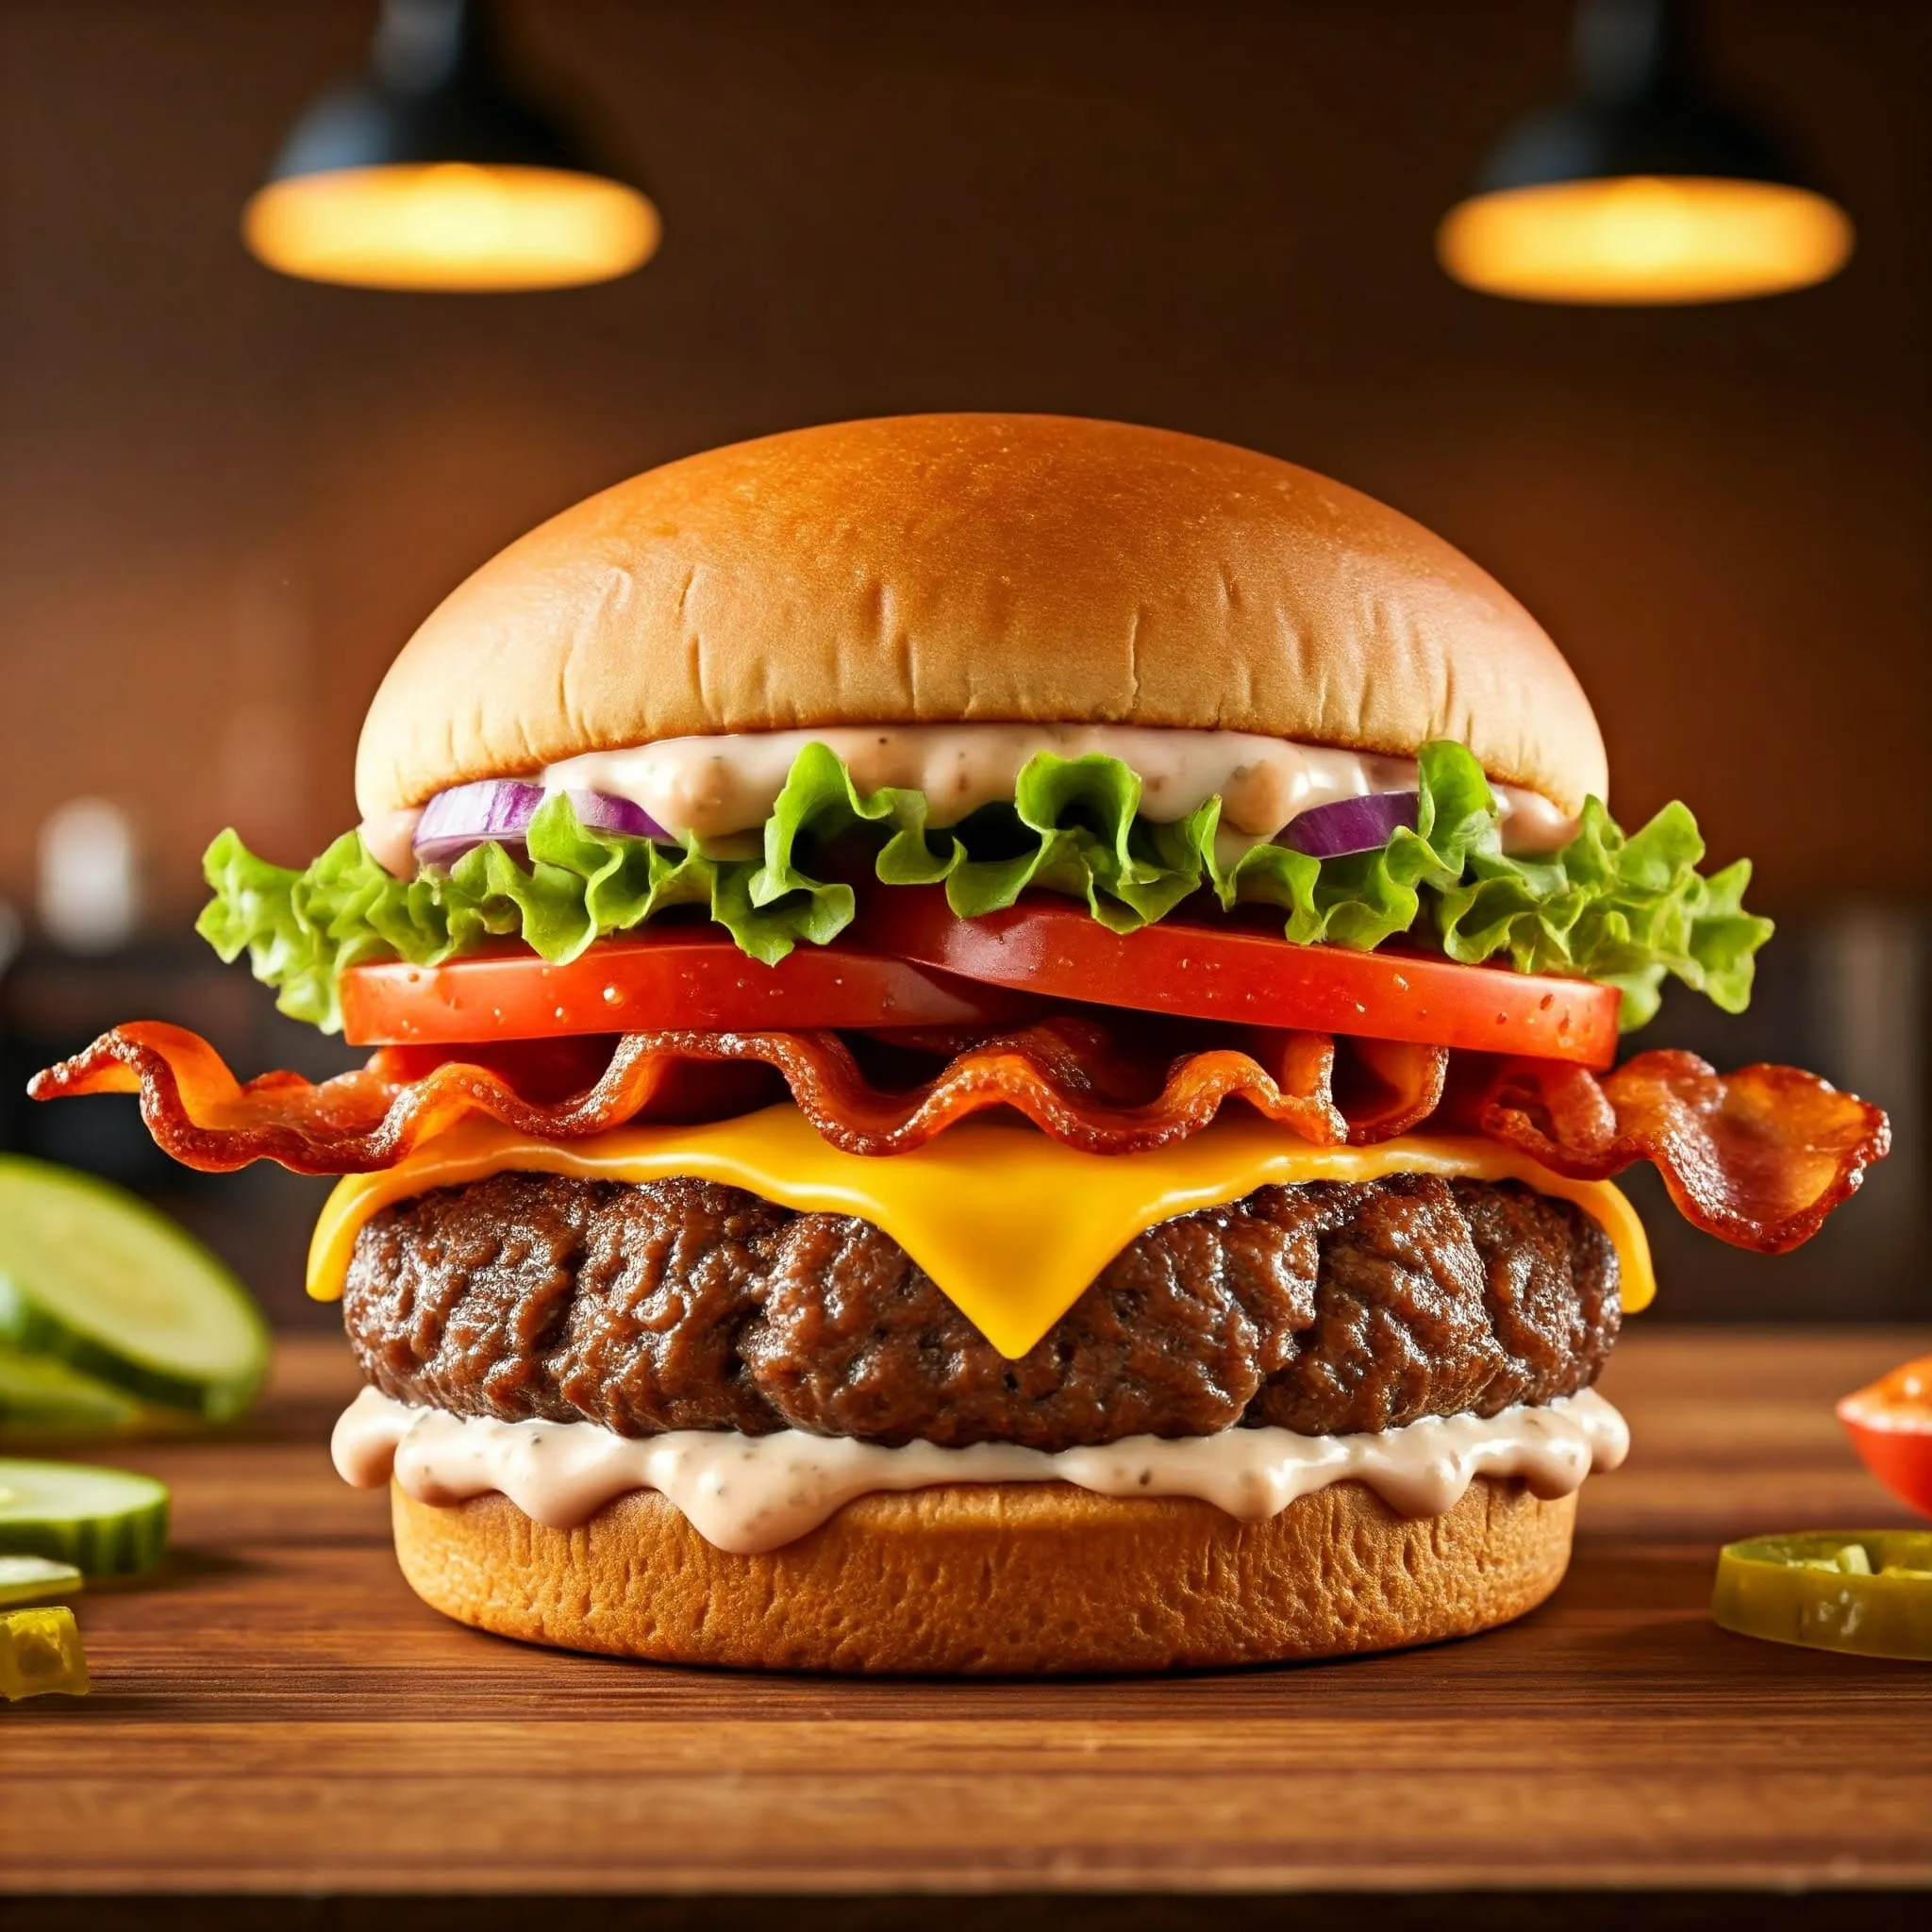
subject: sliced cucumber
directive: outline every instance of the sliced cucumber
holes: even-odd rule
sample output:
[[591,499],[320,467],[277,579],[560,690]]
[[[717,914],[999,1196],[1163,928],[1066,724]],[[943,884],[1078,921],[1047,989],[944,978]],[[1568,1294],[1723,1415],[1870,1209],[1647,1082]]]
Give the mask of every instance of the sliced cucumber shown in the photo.
[[30,1555],[73,1564],[89,1576],[129,1574],[152,1568],[164,1554],[168,1530],[169,1492],[164,1485],[147,1476],[105,1467],[0,1457],[0,1555]]
[[29,1356],[0,1346],[0,1433],[14,1431],[31,1434],[103,1433],[127,1427],[142,1415],[137,1400],[50,1357]]
[[9,1701],[51,1693],[86,1695],[91,1686],[81,1641],[72,1608],[60,1607],[0,1612],[0,1693]]
[[50,1598],[71,1596],[84,1588],[83,1574],[75,1566],[34,1556],[0,1556],[0,1608],[44,1601]]
[[98,1178],[25,1157],[0,1156],[0,1343],[25,1353],[51,1356],[87,1374],[156,1403],[220,1421],[240,1412],[258,1388],[268,1361],[269,1331],[244,1288],[217,1258],[175,1224],[125,1191]]

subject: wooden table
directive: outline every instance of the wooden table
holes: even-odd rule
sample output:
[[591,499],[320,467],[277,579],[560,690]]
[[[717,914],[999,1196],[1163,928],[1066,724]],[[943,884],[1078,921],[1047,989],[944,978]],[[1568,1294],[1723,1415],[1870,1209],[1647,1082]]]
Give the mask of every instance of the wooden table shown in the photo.
[[392,1565],[385,1498],[341,1486],[323,1445],[355,1378],[340,1342],[288,1342],[260,1412],[232,1440],[125,1445],[113,1459],[163,1475],[176,1494],[176,1552],[158,1580],[81,1601],[96,1694],[0,1708],[0,1879],[14,1891],[799,1891],[1917,1887],[1932,1881],[1932,1670],[1806,1653],[1725,1636],[1705,1615],[1717,1541],[1770,1527],[1870,1525],[1903,1521],[1842,1443],[1828,1399],[1932,1341],[1924,1333],[1675,1332],[1636,1324],[1605,1384],[1631,1419],[1638,1446],[1626,1470],[1589,1486],[1573,1573],[1548,1607],[1508,1630],[1436,1649],[1336,1664],[1150,1681],[972,1684],[756,1678],[554,1655],[458,1628],[416,1603]]

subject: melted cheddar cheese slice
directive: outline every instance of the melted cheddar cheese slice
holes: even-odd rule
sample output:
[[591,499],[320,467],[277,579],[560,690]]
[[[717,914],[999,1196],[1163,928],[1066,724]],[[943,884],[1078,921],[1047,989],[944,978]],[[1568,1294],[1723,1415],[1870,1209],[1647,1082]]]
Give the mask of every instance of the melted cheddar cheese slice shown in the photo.
[[793,1106],[785,1105],[708,1125],[634,1125],[568,1143],[527,1138],[493,1123],[471,1122],[425,1145],[394,1169],[341,1180],[325,1207],[310,1247],[308,1291],[319,1300],[340,1297],[358,1229],[389,1204],[513,1169],[632,1183],[686,1175],[738,1187],[794,1210],[837,1212],[863,1218],[895,1239],[996,1350],[1010,1359],[1025,1355],[1122,1249],[1153,1224],[1190,1211],[1227,1204],[1268,1183],[1372,1179],[1401,1171],[1517,1182],[1576,1202],[1602,1224],[1619,1257],[1624,1308],[1634,1311],[1650,1302],[1655,1287],[1646,1238],[1633,1208],[1614,1185],[1564,1179],[1517,1153],[1475,1138],[1414,1135],[1362,1148],[1313,1147],[1274,1123],[1227,1115],[1178,1144],[1146,1153],[1101,1156],[1076,1151],[1028,1125],[973,1119],[955,1125],[916,1150],[887,1158],[855,1156],[826,1142]]

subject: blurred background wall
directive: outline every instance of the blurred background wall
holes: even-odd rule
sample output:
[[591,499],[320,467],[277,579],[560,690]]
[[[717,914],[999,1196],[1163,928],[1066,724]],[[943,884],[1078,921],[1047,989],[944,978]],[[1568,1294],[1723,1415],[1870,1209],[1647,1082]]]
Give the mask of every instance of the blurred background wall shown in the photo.
[[58,1130],[14,1099],[27,1055],[142,1009],[191,1020],[251,1056],[335,1065],[330,1049],[262,1017],[268,997],[173,945],[198,904],[199,850],[227,822],[271,855],[300,863],[350,822],[353,741],[376,678],[419,619],[461,575],[532,522],[616,478],[699,447],[808,422],[905,409],[1016,407],[1134,418],[1242,441],[1336,474],[1434,525],[1511,585],[1569,652],[1603,718],[1624,823],[1680,793],[1696,807],[1717,858],[1754,857],[1763,908],[1788,922],[1753,1015],[1724,1023],[1678,1001],[1655,1031],[1724,1059],[1808,1058],[1897,1108],[1902,1153],[1811,1252],[1745,1266],[1657,1214],[1675,1313],[1891,1315],[1924,1308],[1923,944],[1932,851],[1921,824],[1932,606],[1932,174],[1925,99],[1932,8],[1906,0],[1718,0],[1705,10],[1711,66],[1807,149],[1859,226],[1850,269],[1820,290],[1754,303],[1624,311],[1518,305],[1461,291],[1433,262],[1431,230],[1498,129],[1530,101],[1562,91],[1568,10],[1549,0],[921,4],[532,0],[506,8],[519,67],[645,175],[667,223],[661,255],[630,279],[571,292],[480,297],[375,294],[280,279],[242,252],[236,216],[292,117],[320,86],[363,63],[374,8],[346,0],[0,0],[0,895],[30,918],[48,809],[80,794],[120,802],[140,836],[150,948],[130,965],[33,952],[0,1019],[0,1138],[124,1170],[200,1222],[288,1314],[311,1188],[275,1174],[208,1186],[153,1169],[125,1103],[83,1103]]

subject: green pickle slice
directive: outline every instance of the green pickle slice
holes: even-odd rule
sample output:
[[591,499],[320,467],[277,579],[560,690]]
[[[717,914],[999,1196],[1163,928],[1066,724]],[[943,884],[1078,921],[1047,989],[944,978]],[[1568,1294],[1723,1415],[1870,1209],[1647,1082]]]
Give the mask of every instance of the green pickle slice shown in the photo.
[[75,1594],[85,1587],[82,1573],[73,1565],[35,1556],[0,1556],[0,1608],[44,1601],[54,1597]]
[[0,1345],[0,1435],[98,1434],[126,1429],[143,1417],[140,1402],[54,1357],[32,1356]]
[[153,1568],[164,1553],[168,1530],[169,1493],[164,1484],[143,1475],[112,1468],[0,1457],[0,1556],[34,1556],[75,1566],[89,1576],[132,1574]]
[[0,1693],[9,1701],[47,1694],[86,1695],[91,1688],[83,1647],[72,1609],[63,1607],[0,1613]]
[[102,1179],[23,1156],[0,1155],[0,1343],[26,1356],[50,1357],[129,1395],[216,1422],[245,1408],[265,1374],[270,1346],[268,1327],[244,1289],[222,1262],[189,1233],[130,1192]]
[[1761,1536],[1724,1547],[1720,1555],[1712,1598],[1712,1617],[1721,1627],[1748,1637],[1874,1657],[1932,1662],[1932,1531],[1872,1530]]

